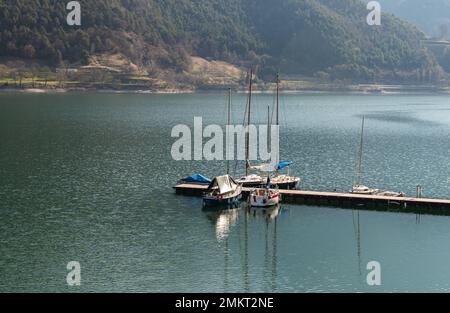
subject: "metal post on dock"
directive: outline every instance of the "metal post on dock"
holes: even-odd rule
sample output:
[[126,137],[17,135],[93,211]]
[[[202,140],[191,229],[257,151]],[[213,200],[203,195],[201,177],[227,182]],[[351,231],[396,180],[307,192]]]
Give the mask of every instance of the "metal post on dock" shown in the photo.
[[[422,198],[422,187],[423,186],[419,185],[417,187],[417,198]],[[416,216],[416,224],[419,225],[421,221],[421,217],[420,213],[417,213]]]

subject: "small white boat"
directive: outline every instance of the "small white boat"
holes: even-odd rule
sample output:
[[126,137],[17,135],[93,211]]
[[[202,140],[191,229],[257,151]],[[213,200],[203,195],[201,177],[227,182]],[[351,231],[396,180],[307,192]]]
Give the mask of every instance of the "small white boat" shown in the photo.
[[281,195],[279,191],[270,189],[271,184],[270,177],[268,177],[267,180],[267,187],[264,189],[256,189],[251,192],[249,198],[250,205],[253,207],[268,207],[275,206],[279,204],[281,200]]
[[379,196],[392,197],[405,197],[405,194],[402,192],[383,191],[380,192],[376,194]]
[[249,175],[242,177],[238,180],[236,182],[243,185],[243,187],[250,187],[248,188],[255,187],[261,187],[264,183],[264,181],[262,177],[256,174],[249,174]]
[[[272,186],[276,186],[280,189],[293,190],[297,189],[298,186],[301,181],[301,178],[283,174],[279,174],[277,170],[277,174],[271,177],[271,184]],[[283,162],[286,163],[288,162]]]
[[372,195],[388,197],[405,197],[405,194],[401,192],[383,191],[378,190],[380,189],[373,189],[366,186],[360,185],[356,186],[354,186],[351,192],[354,194],[368,195]]
[[369,195],[375,195],[379,193],[380,191],[379,189],[375,189],[362,185],[357,185],[352,187],[352,193],[356,194]]
[[278,191],[263,189],[255,189],[250,195],[250,205],[253,207],[268,207],[275,206],[279,204],[281,200],[281,195]]

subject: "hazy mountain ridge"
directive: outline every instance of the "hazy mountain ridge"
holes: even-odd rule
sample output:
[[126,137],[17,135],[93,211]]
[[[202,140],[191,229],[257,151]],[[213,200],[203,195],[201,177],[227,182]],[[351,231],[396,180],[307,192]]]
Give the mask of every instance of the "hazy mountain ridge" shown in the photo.
[[[429,36],[438,38],[444,35],[448,38],[449,33],[448,29],[450,28],[450,0],[379,0],[383,10],[393,13],[397,16],[405,19],[416,25]],[[442,30],[442,26],[446,28],[446,30]],[[446,34],[441,33],[444,31]]]

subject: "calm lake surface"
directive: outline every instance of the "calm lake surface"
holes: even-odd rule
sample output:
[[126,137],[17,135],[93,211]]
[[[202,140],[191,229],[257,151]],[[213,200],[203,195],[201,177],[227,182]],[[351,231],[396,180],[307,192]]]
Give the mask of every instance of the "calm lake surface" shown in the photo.
[[[25,94],[3,93],[0,97],[0,291],[89,292],[313,292],[450,291],[450,217],[423,215],[417,224],[415,215],[296,205],[282,205],[281,210],[247,212],[245,208],[218,212],[203,210],[201,199],[174,195],[172,188],[179,178],[195,173],[202,173],[211,177],[224,172],[224,162],[174,161],[171,157],[171,129],[178,124],[193,125],[194,116],[202,116],[204,124],[224,124],[226,119],[226,97],[220,94],[163,95],[107,94]],[[364,160],[364,181],[367,185],[414,195],[417,184],[423,185],[424,196],[450,198],[450,95],[393,95],[289,94],[282,97],[281,153],[284,160],[295,161],[290,173],[303,177],[302,189],[349,191],[353,180],[362,115],[366,117]],[[370,260],[380,262],[382,270],[382,286],[372,288],[366,284],[367,264]],[[254,120],[265,124],[268,104],[274,103],[272,95],[256,95]],[[66,264],[71,261],[81,262],[81,287],[68,287],[66,281]],[[233,118],[238,125],[243,122],[245,95],[236,95],[233,104]],[[238,164],[237,171],[242,172],[244,164]]]

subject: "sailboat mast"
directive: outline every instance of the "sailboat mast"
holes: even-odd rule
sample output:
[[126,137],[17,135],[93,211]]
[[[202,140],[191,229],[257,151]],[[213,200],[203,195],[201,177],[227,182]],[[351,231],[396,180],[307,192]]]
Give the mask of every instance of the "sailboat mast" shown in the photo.
[[267,128],[268,126],[267,132],[268,130],[267,135],[268,133],[267,138],[267,147],[270,147],[271,143],[271,139],[270,135],[271,131],[271,122],[270,109],[270,105],[268,105],[267,109],[268,115]]
[[356,183],[357,185],[361,185],[362,173],[362,161],[363,153],[364,135],[365,118],[363,115],[362,123],[361,136],[360,140],[360,144],[358,156],[358,160],[357,177]]
[[251,115],[251,111],[252,91],[253,69],[250,69],[250,73],[249,80],[250,78],[249,88],[248,107],[248,116],[247,127],[248,125],[247,134],[246,154],[246,177],[247,175],[248,177],[250,168],[249,167],[249,161],[250,155],[249,157],[250,147],[250,131]]
[[278,126],[280,125],[279,118],[279,81],[280,83],[279,77],[279,73],[277,73],[276,82],[276,125]]
[[[232,92],[231,88],[229,88],[228,99],[228,113],[227,126],[228,128],[230,124],[231,126],[231,102]],[[230,172],[230,162],[229,157],[227,157],[227,173],[229,176]],[[228,156],[228,152],[230,147],[229,148],[229,144],[227,141],[227,156]]]
[[[279,85],[280,81],[279,77],[279,73],[277,73],[276,80],[276,125],[278,129],[278,133],[279,131],[280,122],[279,111]],[[278,153],[276,157],[276,165],[277,163],[277,166],[280,161],[279,150]],[[278,134],[279,136],[279,133]]]

